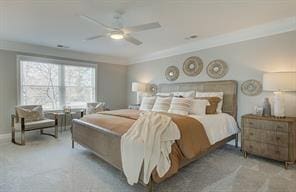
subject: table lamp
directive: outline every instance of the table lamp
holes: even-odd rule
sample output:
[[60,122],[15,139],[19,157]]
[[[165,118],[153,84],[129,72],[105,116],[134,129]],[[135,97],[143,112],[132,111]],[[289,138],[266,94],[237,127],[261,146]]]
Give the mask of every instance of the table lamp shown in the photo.
[[279,117],[285,117],[285,105],[283,92],[292,91],[296,91],[296,72],[277,72],[273,73],[265,73],[263,76],[263,90],[266,91],[273,91],[274,95],[274,101],[273,99],[274,109],[274,116]]
[[141,83],[137,82],[133,82],[132,85],[132,90],[133,92],[137,92],[137,103],[135,104],[140,104],[141,102],[141,94],[144,93],[151,91],[148,89],[150,88],[149,84]]

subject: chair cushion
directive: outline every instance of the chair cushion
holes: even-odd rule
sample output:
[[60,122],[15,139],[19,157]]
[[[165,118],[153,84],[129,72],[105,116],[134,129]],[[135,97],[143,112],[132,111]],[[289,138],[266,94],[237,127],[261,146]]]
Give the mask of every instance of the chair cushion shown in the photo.
[[[25,130],[42,129],[42,128],[53,127],[55,126],[55,120],[49,119],[43,119],[43,120],[31,122],[25,122]],[[16,126],[17,129],[20,129],[21,128],[21,124],[19,123],[17,123]]]

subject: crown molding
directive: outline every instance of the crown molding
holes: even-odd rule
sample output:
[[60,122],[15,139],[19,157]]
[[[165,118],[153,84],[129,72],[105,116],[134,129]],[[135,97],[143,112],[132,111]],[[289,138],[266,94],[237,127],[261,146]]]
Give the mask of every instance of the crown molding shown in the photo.
[[249,40],[261,38],[274,35],[288,32],[296,30],[296,16],[282,19],[248,28],[233,32],[204,39],[199,40],[194,42],[164,50],[158,51],[153,53],[138,57],[131,58],[129,61],[129,64],[135,64],[144,62],[173,56],[196,51],[231,44],[241,42]]
[[50,47],[39,45],[30,44],[26,43],[13,41],[3,40],[0,39],[0,49],[5,50],[18,52],[30,54],[37,54],[46,56],[50,56],[80,60],[93,62],[97,62],[115,64],[126,65],[128,64],[128,60],[126,58],[109,56],[90,53],[76,51]]

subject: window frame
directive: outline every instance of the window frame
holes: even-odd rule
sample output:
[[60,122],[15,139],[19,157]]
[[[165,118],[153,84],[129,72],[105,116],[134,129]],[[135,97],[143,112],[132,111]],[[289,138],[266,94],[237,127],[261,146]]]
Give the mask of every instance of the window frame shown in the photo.
[[[76,66],[86,67],[90,67],[95,69],[95,93],[94,97],[96,101],[97,100],[98,82],[98,68],[97,64],[90,62],[79,61],[67,59],[59,59],[48,57],[41,57],[25,55],[17,55],[17,102],[18,105],[22,105],[21,98],[21,81],[22,77],[21,68],[21,61],[38,62],[45,63],[49,63],[61,65]],[[58,111],[63,109],[52,109],[50,110],[43,110],[46,111]],[[73,108],[74,110],[77,109],[82,109],[80,108]]]

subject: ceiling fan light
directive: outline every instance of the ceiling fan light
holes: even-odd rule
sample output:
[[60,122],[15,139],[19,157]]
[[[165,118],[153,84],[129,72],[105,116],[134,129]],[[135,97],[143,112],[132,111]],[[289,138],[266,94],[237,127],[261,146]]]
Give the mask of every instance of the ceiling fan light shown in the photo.
[[123,39],[124,37],[125,36],[121,33],[114,33],[110,35],[111,38],[117,40]]

